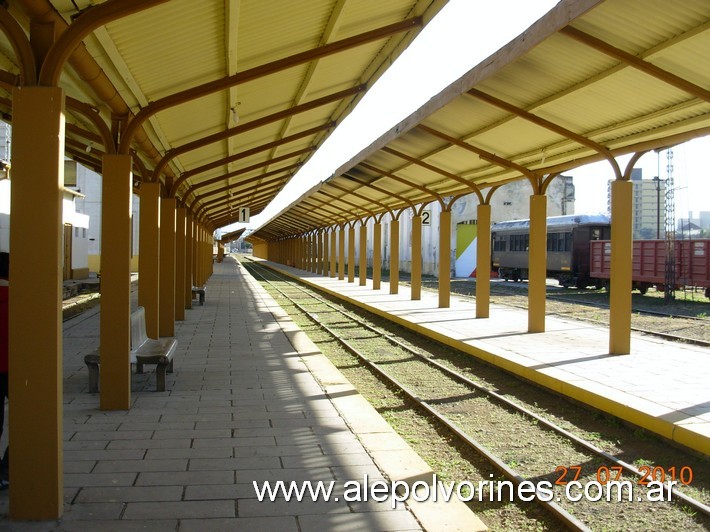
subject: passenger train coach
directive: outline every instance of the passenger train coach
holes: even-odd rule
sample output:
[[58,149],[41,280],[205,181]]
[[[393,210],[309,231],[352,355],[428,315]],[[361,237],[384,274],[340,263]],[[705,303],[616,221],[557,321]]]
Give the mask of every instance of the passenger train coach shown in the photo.
[[[593,286],[599,288],[608,286],[610,276],[611,238],[611,219],[605,215],[570,215],[547,218],[547,277],[557,279],[561,286],[582,288]],[[529,219],[494,223],[491,229],[492,253],[492,269],[499,277],[506,280],[521,281],[528,278]],[[705,295],[710,298],[710,239],[705,239],[675,240],[675,289],[685,286],[706,288]],[[638,290],[644,295],[651,285],[663,291],[665,280],[666,254],[666,240],[635,240],[633,244],[632,288]]]
[[[590,240],[608,240],[611,236],[610,216],[600,215],[566,215],[547,218],[547,277],[557,279],[560,285],[568,287],[573,286],[581,288],[591,285],[602,286],[601,280],[590,278]],[[519,281],[528,280],[528,257],[530,220],[516,220],[496,223],[491,227],[492,259],[493,270],[501,279]]]

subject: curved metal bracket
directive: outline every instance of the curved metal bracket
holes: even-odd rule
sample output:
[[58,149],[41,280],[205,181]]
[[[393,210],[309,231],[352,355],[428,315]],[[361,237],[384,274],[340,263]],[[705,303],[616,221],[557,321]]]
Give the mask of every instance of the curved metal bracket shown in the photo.
[[37,76],[34,53],[26,34],[22,28],[6,9],[0,7],[0,27],[10,43],[16,56],[20,69],[20,85],[25,86],[33,86],[37,84]]
[[50,49],[41,67],[38,79],[38,85],[52,87],[58,86],[60,76],[66,61],[83,40],[87,36],[97,28],[115,20],[168,1],[169,0],[123,0],[119,2],[108,2],[93,7],[82,15],[64,31]]

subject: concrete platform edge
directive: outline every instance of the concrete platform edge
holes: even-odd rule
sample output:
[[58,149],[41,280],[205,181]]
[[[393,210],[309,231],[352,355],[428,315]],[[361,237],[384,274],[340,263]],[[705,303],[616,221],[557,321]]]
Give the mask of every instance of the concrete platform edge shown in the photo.
[[[474,342],[468,344],[409,321],[335,291],[330,290],[304,277],[296,275],[289,271],[276,267],[279,272],[329,294],[436,341],[476,357],[530,381],[652,432],[682,446],[706,455],[710,455],[710,437],[698,432],[690,425],[679,426],[670,421],[649,415],[625,404],[613,401],[602,395],[554,378],[507,359],[479,346]],[[268,267],[279,266],[269,262]]]
[[[423,481],[432,487],[435,477],[433,471],[419,455],[394,430],[328,359],[288,315],[254,279],[245,272],[251,288],[269,303],[268,307],[276,321],[295,349],[303,358],[303,362],[321,386],[344,420],[361,442],[378,467],[390,481],[404,481],[411,487],[414,483]],[[485,524],[462,502],[454,497],[448,501],[416,501],[410,497],[406,504],[425,530],[478,531],[488,530]]]

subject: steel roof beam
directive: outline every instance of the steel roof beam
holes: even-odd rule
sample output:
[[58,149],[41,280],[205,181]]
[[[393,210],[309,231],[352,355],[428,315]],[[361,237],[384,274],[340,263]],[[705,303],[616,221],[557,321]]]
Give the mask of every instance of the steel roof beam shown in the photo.
[[459,139],[457,139],[433,128],[420,124],[417,127],[417,128],[450,143],[451,144],[476,154],[483,159],[503,168],[515,170],[524,175],[532,175],[532,171],[522,166],[472,145]]
[[376,200],[367,197],[355,191],[351,191],[345,188],[338,185],[334,182],[330,182],[328,185],[341,191],[345,193],[366,201],[368,201],[375,204],[384,210],[384,211],[388,212],[390,211],[390,207]]
[[281,187],[285,178],[281,177],[276,179],[265,182],[261,190],[255,190],[255,186],[239,194],[225,198],[220,198],[207,202],[203,202],[198,206],[195,207],[195,212],[203,212],[212,211],[221,207],[230,205],[236,202],[241,202],[248,198],[261,194],[266,190],[272,191],[277,188]]
[[431,197],[431,198],[436,200],[443,205],[443,198],[437,193],[428,189],[420,184],[409,181],[397,175],[378,168],[368,163],[362,162],[358,165],[375,172],[383,176],[420,191]]
[[249,81],[275,73],[313,60],[331,55],[403,32],[422,25],[423,21],[421,17],[416,17],[393,24],[325,45],[240,72],[234,75],[200,85],[171,95],[152,102],[138,112],[127,127],[118,153],[128,153],[132,137],[143,122],[158,112]]
[[185,199],[190,193],[194,193],[197,189],[217,183],[226,179],[240,175],[280,162],[308,153],[316,149],[313,145],[299,150],[268,160],[237,170],[228,173],[221,176],[200,182],[188,188],[183,196]]
[[383,194],[392,196],[409,205],[414,210],[415,205],[412,201],[405,197],[382,188],[378,186],[371,183],[367,183],[361,180],[349,173],[345,173],[342,177],[355,181],[361,185],[361,186],[370,188],[379,192]]
[[585,45],[593,48],[628,65],[694,96],[705,101],[710,101],[710,91],[687,80],[663,69],[632,54],[615,47],[604,41],[570,26],[566,26],[560,30],[560,33],[569,37]]
[[362,92],[367,88],[366,84],[362,84],[355,87],[341,91],[277,112],[225,130],[221,132],[201,138],[169,150],[163,157],[154,170],[153,180],[158,179],[163,170],[172,159],[185,153],[266,125],[276,121],[284,119],[306,111],[312,110],[322,106]]
[[[206,197],[230,191],[231,190],[235,193],[234,189],[253,183],[278,174],[286,172],[289,168],[300,166],[298,165],[291,165],[291,166],[272,171],[228,185],[224,187],[200,194],[197,198],[199,200],[204,200]],[[285,175],[281,179],[285,179],[289,176]]]
[[408,155],[389,147],[385,146],[381,150],[387,153],[389,153],[405,160],[417,166],[421,167],[444,177],[446,177],[463,185],[471,190],[471,192],[477,193],[480,192],[475,184],[452,173]]
[[185,172],[174,183],[172,190],[176,191],[178,187],[188,179],[196,175],[248,157],[270,149],[276,147],[307,137],[315,133],[329,129],[334,126],[335,122],[328,122],[328,123],[308,129],[298,133],[246,150],[195,168]]

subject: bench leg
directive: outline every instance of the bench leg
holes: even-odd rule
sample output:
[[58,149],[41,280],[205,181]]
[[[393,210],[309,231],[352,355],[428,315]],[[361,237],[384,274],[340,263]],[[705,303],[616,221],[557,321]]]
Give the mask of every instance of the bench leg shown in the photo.
[[87,363],[87,366],[89,374],[89,393],[98,393],[99,389],[99,363]]
[[84,359],[85,363],[86,363],[89,375],[89,393],[98,393],[99,389],[99,370],[100,356],[98,352],[94,352],[85,356]]
[[160,392],[165,391],[166,387],[166,371],[169,365],[169,364],[158,363],[156,369],[156,389]]

